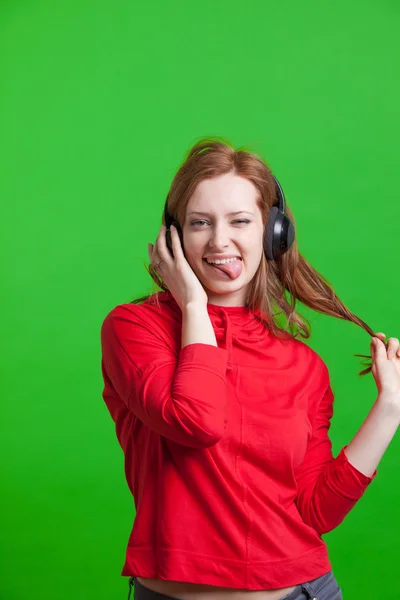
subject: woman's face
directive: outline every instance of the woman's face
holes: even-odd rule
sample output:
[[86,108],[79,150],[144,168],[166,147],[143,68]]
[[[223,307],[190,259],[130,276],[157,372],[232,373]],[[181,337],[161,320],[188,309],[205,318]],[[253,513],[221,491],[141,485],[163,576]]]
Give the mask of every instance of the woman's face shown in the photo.
[[[245,306],[250,283],[256,272],[263,254],[263,237],[264,229],[261,212],[256,204],[257,190],[249,180],[232,173],[201,181],[188,202],[184,224],[182,229],[186,259],[202,284],[208,296],[209,303],[224,306]],[[231,263],[231,275],[224,274],[218,269],[207,264],[204,257],[216,258],[215,254],[240,257],[240,261]]]

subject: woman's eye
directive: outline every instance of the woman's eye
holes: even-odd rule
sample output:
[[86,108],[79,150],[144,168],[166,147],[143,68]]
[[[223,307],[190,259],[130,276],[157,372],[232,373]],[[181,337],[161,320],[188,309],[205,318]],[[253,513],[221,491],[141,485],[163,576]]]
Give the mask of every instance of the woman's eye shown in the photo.
[[[245,219],[243,220],[236,220],[232,222],[234,223],[250,223],[250,221]],[[193,225],[202,224],[207,222],[203,220],[199,220],[191,223]]]

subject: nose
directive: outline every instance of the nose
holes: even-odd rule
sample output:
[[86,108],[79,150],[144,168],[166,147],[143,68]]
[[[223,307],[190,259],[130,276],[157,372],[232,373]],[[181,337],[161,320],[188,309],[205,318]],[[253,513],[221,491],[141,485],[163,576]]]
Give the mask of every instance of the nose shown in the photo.
[[208,244],[210,248],[216,250],[224,248],[229,247],[230,242],[230,238],[229,227],[228,227],[222,223],[221,224],[217,224],[213,227],[210,230],[209,240]]

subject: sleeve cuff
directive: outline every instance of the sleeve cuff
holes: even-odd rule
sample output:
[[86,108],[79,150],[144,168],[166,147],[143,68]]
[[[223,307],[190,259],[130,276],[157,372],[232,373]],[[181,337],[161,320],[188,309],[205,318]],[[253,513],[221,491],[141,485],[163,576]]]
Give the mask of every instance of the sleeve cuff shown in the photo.
[[194,364],[208,370],[225,378],[227,366],[228,354],[227,350],[210,344],[196,343],[195,343],[184,346],[180,352],[180,360],[181,364],[184,363]]
[[334,471],[332,475],[335,481],[335,487],[339,488],[343,495],[353,499],[357,499],[361,497],[366,489],[376,476],[378,473],[377,468],[371,477],[362,473],[353,465],[349,461],[345,453],[346,445],[342,449],[334,461],[335,465]]

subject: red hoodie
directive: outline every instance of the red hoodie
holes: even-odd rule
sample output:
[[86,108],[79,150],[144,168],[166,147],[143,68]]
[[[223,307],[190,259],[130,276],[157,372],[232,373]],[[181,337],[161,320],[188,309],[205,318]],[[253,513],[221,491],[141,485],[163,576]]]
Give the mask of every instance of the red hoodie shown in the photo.
[[105,317],[101,328],[103,396],[116,427],[116,435],[124,453],[126,479],[134,499],[136,513],[121,575],[136,576],[252,590],[283,588],[316,578],[332,570],[327,548],[321,536],[339,525],[378,473],[368,478],[351,465],[342,449],[335,459],[332,454],[332,445],[328,435],[334,399],[327,367],[316,352],[299,340],[279,340],[257,318],[258,312],[243,306],[224,307],[208,304],[207,308],[219,347],[201,343],[190,344],[181,349],[181,311],[170,292],[158,292],[160,307],[148,300],[141,304],[120,304]]

